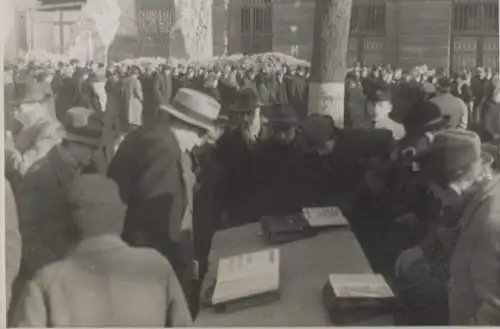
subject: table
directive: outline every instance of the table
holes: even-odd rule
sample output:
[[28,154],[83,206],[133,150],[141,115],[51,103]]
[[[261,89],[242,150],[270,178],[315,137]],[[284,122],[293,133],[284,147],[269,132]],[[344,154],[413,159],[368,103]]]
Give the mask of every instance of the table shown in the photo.
[[[372,273],[372,270],[354,234],[347,228],[338,228],[326,231],[310,238],[296,241],[286,244],[276,245],[281,251],[281,297],[278,301],[229,313],[217,313],[211,308],[202,308],[195,323],[199,326],[219,327],[224,326],[332,326],[322,302],[322,290],[330,273]],[[262,236],[259,223],[254,223],[217,232],[214,238],[211,250],[209,272],[206,276],[204,283],[205,290],[216,277],[217,261],[220,257],[226,257],[238,254],[273,248]],[[389,325],[393,323],[385,316],[382,320],[378,319],[376,324]]]

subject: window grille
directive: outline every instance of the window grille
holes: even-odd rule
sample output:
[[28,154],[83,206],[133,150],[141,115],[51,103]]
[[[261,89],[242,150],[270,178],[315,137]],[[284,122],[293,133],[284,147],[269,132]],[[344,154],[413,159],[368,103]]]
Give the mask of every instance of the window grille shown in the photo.
[[175,5],[172,0],[170,3],[168,2],[156,0],[157,3],[151,3],[151,6],[147,1],[141,2],[137,12],[137,23],[139,35],[139,42],[140,50],[143,55],[152,55],[156,56],[160,55],[165,55],[164,52],[168,52],[171,36],[172,29],[175,23]]
[[243,53],[250,54],[271,51],[272,47],[273,28],[272,25],[272,4],[271,0],[244,0],[241,9],[241,44]]
[[487,2],[473,3],[475,2],[458,3],[454,4],[453,15],[453,30],[456,32],[487,32],[498,33],[499,29],[498,18],[499,20],[498,11],[498,1],[493,1],[491,2]]
[[386,24],[386,7],[384,3],[380,1],[373,1],[373,0],[367,3],[357,4],[352,4],[351,17],[351,21],[350,28],[351,32],[356,32],[361,33],[365,32],[370,33],[384,33]]

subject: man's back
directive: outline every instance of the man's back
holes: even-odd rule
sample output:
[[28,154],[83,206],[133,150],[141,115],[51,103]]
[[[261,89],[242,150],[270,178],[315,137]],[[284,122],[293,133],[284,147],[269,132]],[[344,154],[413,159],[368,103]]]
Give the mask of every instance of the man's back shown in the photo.
[[433,97],[430,101],[438,106],[443,116],[447,116],[449,119],[449,124],[450,128],[466,128],[464,127],[460,127],[463,118],[467,116],[467,107],[465,103],[461,99],[454,96],[450,93],[446,93]]
[[154,250],[142,248],[131,248],[117,237],[109,236],[103,236],[85,240],[65,259],[43,269],[29,285],[22,298],[13,323],[18,326],[48,326],[52,327],[79,326],[107,327],[111,326],[144,327],[182,326],[191,324],[191,318],[181,289],[172,267],[167,260]]

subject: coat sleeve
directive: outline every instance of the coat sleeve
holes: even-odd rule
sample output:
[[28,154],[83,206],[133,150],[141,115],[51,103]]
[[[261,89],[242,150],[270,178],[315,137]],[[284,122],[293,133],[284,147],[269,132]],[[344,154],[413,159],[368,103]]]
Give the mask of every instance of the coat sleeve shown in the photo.
[[12,323],[14,327],[49,327],[47,312],[47,307],[45,304],[46,299],[44,298],[42,290],[36,279],[27,284],[25,289],[23,292],[14,312]]
[[171,266],[169,265],[167,276],[167,322],[167,326],[172,327],[186,327],[192,325],[192,317],[185,298],[182,289],[175,273]]
[[488,205],[484,205],[479,211],[475,220],[479,220],[484,223],[477,240],[477,244],[472,251],[470,268],[475,292],[479,299],[482,303],[476,314],[476,320],[478,325],[500,325],[500,264],[499,260],[500,250],[500,223],[497,218],[500,218],[500,209],[497,207],[493,209]]
[[[484,128],[493,140],[494,139],[498,137],[500,132],[500,123],[499,121],[500,117],[497,112],[496,110],[485,110],[487,111],[482,110],[486,113],[484,113],[485,117],[484,124]],[[486,105],[485,107],[484,105],[483,109],[487,109]]]
[[7,181],[5,186],[6,190],[5,202],[6,208],[5,218],[6,256],[6,293],[7,305],[9,305],[11,296],[12,286],[19,272],[21,257],[22,243],[20,234],[16,204],[12,190],[9,183]]
[[131,140],[125,139],[115,155],[111,161],[108,170],[108,177],[115,181],[119,188],[120,196],[125,205],[129,204],[134,184],[133,183],[136,178],[136,174],[135,165],[130,159],[128,154],[128,150],[131,146],[130,141]]

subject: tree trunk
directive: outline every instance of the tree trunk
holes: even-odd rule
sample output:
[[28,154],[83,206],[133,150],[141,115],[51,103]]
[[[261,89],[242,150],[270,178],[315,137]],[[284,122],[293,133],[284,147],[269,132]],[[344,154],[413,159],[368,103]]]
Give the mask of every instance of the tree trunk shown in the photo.
[[176,21],[176,25],[184,44],[184,48],[187,59],[194,60],[202,60],[211,58],[213,55],[212,13],[213,0],[175,0]]
[[313,50],[312,57],[311,80],[309,94],[309,114],[317,113],[330,115],[334,119],[335,123],[338,127],[343,127],[344,115],[344,86],[345,76],[347,72],[346,63],[351,12],[352,0],[316,0],[315,4]]

